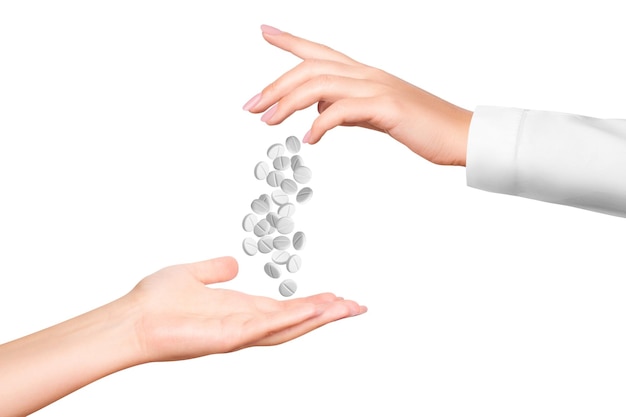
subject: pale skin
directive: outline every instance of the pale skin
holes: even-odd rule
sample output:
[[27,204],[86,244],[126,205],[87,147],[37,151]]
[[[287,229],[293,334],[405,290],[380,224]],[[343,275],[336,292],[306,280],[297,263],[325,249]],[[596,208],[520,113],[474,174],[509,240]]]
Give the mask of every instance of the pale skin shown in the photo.
[[394,138],[425,159],[436,164],[465,166],[468,131],[473,113],[455,105],[379,69],[362,64],[341,53],[321,44],[315,43],[267,25],[261,25],[262,35],[267,42],[300,58],[302,62],[282,75],[247,102],[243,108],[253,113],[264,113],[261,120],[269,125],[279,124],[296,111],[317,104],[319,115],[303,138],[303,142],[313,144],[318,142],[327,131],[338,126],[358,126],[384,132]]
[[233,257],[222,257],[200,262],[167,267],[141,280],[129,293],[110,303],[64,322],[16,340],[0,345],[0,416],[22,416],[32,413],[96,380],[124,369],[149,362],[183,360],[219,353],[227,353],[254,346],[269,346],[284,343],[334,321],[364,313],[367,309],[355,302],[327,293],[302,298],[281,300],[251,295],[223,288],[211,288],[211,284],[228,281],[234,278],[238,271],[238,264]]

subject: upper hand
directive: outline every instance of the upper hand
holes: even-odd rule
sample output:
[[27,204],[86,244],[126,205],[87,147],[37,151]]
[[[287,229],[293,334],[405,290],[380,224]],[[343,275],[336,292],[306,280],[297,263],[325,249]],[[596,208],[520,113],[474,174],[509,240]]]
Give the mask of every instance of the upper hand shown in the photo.
[[359,126],[387,133],[419,155],[434,163],[446,165],[465,165],[468,129],[472,113],[439,98],[382,70],[362,64],[330,48],[263,25],[263,37],[267,42],[300,58],[302,62],[278,78],[246,103],[243,108],[253,113],[265,112],[261,120],[270,125],[279,124],[296,111],[317,103],[319,113],[310,130],[303,138],[303,142],[316,143],[329,130],[337,126]]

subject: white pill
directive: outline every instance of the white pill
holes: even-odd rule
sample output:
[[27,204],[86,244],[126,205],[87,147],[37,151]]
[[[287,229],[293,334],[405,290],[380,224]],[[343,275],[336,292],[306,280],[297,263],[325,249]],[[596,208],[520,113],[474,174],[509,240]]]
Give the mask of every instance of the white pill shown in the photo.
[[281,182],[280,186],[282,190],[283,191],[287,194],[289,195],[294,194],[296,193],[298,189],[298,185],[297,184],[294,180],[289,179],[285,179]]
[[289,237],[280,235],[273,239],[273,247],[278,250],[285,250],[289,248],[291,244]]
[[296,200],[299,203],[305,203],[309,201],[312,197],[313,192],[311,188],[307,187],[304,187],[297,193]]
[[294,280],[290,279],[285,279],[279,286],[279,293],[285,297],[288,297],[292,295],[296,292],[297,288],[297,284]]
[[252,238],[245,238],[242,245],[243,247],[244,252],[248,255],[252,256],[256,254],[258,249],[257,246],[257,242]]
[[296,209],[295,205],[291,203],[287,203],[279,207],[278,211],[278,215],[281,217],[292,217],[295,213]]
[[293,219],[290,217],[281,217],[278,221],[276,227],[279,233],[284,234],[288,234],[292,232],[295,226]]
[[290,167],[290,158],[285,156],[279,156],[273,160],[273,167],[277,170],[283,171]]
[[269,262],[265,264],[264,269],[267,275],[271,277],[272,278],[278,278],[281,276],[281,272],[279,266],[271,262]]
[[273,191],[271,196],[274,203],[280,206],[281,206],[289,202],[289,197],[285,192],[280,189],[277,189]]
[[269,158],[273,160],[278,157],[283,155],[284,153],[284,146],[279,143],[271,145],[268,149],[267,154]]
[[256,216],[254,214],[250,213],[245,216],[243,220],[242,225],[243,229],[247,232],[251,232],[256,224],[258,220]]
[[277,251],[272,255],[272,259],[276,264],[280,265],[283,265],[287,263],[290,257],[290,254],[283,250],[279,250],[281,251]]
[[278,220],[279,220],[280,216],[277,213],[273,212],[269,212],[266,217],[266,219],[271,227],[275,228]]
[[266,219],[262,219],[257,222],[257,223],[254,228],[254,234],[258,237],[262,237],[268,235],[269,232],[271,227],[269,223]]
[[273,238],[269,236],[263,236],[257,243],[257,247],[259,251],[260,252],[265,254],[270,253],[273,249]]
[[301,156],[299,155],[295,155],[291,157],[291,166],[292,170],[294,170],[303,165],[303,161]]
[[276,187],[280,186],[280,185],[284,179],[284,174],[280,171],[271,171],[268,175],[266,179],[267,183],[272,187]]
[[296,182],[301,184],[305,184],[309,182],[310,181],[312,177],[312,173],[310,169],[308,167],[304,166],[298,166],[293,172],[293,177]]
[[267,194],[262,194],[259,196],[259,200],[265,201],[271,209],[271,201],[272,201],[269,195]]
[[254,173],[255,177],[259,180],[262,180],[266,178],[269,172],[270,171],[269,166],[266,162],[262,161],[255,166]]
[[297,232],[293,234],[293,245],[294,249],[298,250],[302,250],[305,247],[306,243],[306,237],[304,233],[300,231]]
[[286,265],[287,269],[290,273],[294,273],[298,271],[301,267],[302,261],[300,256],[296,254],[290,256],[288,260]]
[[266,214],[269,210],[270,206],[269,205],[265,200],[259,199],[254,199],[251,204],[251,208],[254,213],[262,215]]
[[286,138],[286,142],[285,143],[286,147],[289,152],[294,154],[299,152],[301,148],[301,144],[298,138],[294,136],[290,136]]

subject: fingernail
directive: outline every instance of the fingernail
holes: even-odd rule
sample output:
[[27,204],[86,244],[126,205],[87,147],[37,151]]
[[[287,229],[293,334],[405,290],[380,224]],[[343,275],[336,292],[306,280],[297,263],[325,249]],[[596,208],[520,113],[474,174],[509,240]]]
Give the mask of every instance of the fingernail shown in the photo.
[[302,140],[303,143],[309,143],[311,132],[309,131],[311,130],[307,131]]
[[243,110],[245,110],[247,111],[254,107],[261,99],[261,93],[259,93],[253,97],[243,106]]
[[275,113],[277,109],[277,104],[273,106],[270,109],[265,112],[261,118],[261,120],[262,122],[266,122],[270,120]]
[[267,25],[263,24],[262,26],[261,24],[261,29],[264,34],[273,35],[278,35],[282,33],[282,31],[274,27]]

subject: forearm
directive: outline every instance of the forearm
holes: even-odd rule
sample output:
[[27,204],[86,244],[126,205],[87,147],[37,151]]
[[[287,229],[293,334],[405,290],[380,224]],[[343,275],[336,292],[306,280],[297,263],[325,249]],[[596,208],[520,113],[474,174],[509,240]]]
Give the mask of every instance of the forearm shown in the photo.
[[136,335],[135,326],[138,311],[126,299],[122,298],[99,308],[54,326],[0,346],[0,416],[17,416],[29,414],[90,383],[112,373],[138,364],[140,348]]

